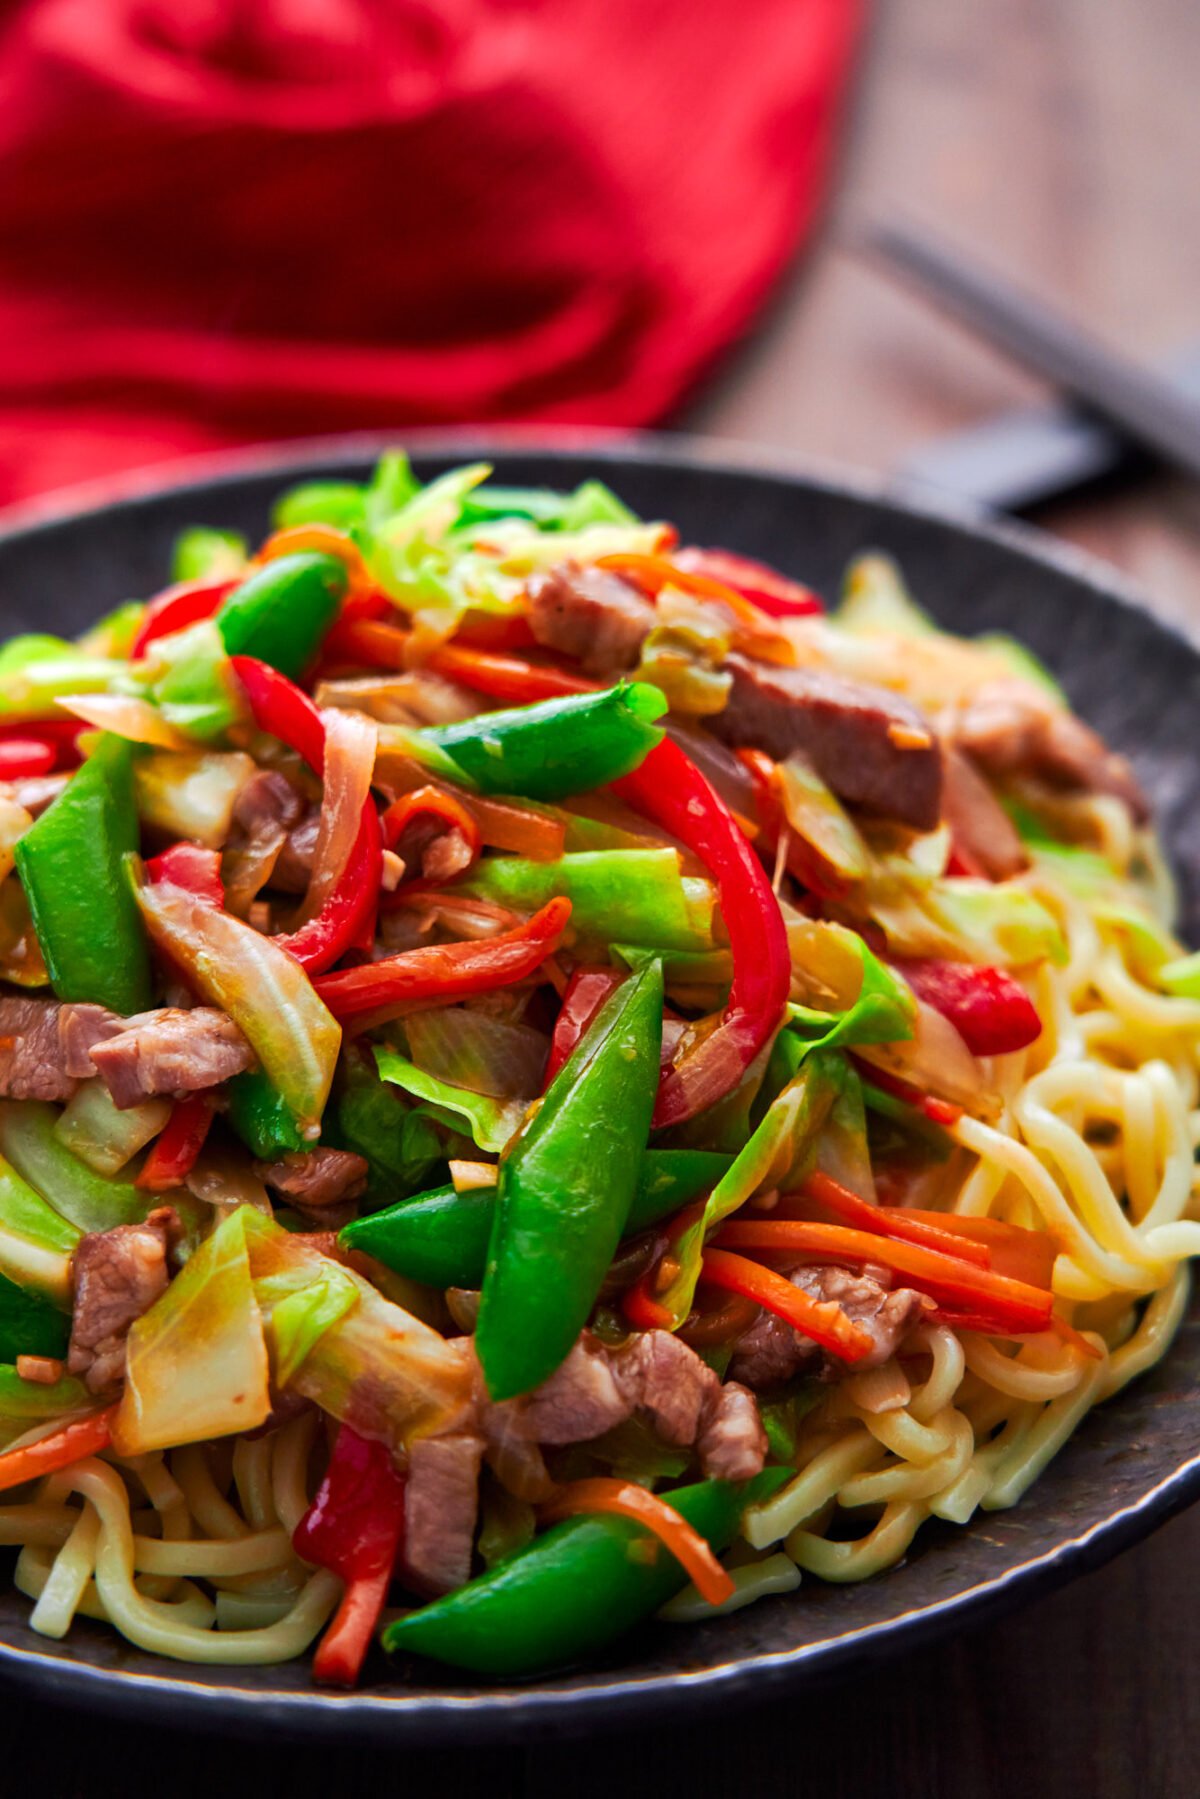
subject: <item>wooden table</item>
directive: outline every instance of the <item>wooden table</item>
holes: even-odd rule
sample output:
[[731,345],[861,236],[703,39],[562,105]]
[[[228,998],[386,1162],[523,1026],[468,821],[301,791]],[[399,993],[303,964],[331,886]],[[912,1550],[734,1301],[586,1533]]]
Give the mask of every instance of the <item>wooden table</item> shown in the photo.
[[[842,153],[836,202],[821,245],[788,281],[761,327],[680,422],[694,430],[884,471],[920,440],[1037,396],[1036,386],[836,246],[837,228],[861,213],[914,212],[1052,294],[1132,352],[1150,356],[1200,336],[1200,244],[1195,173],[1200,166],[1200,7],[1195,0],[893,0],[880,8]],[[591,1743],[469,1753],[373,1755],[226,1744],[159,1730],[136,1733],[28,1705],[5,1705],[4,1794],[221,1796],[419,1792],[565,1799],[806,1794],[829,1799],[1190,1799],[1200,1792],[1200,1617],[1200,1510],[1101,1572],[1004,1622],[958,1638],[850,1685],[753,1712],[700,1716],[692,1726]],[[1166,612],[1200,630],[1200,489],[1157,476],[1124,491],[1057,509],[1041,522],[1126,568]]]

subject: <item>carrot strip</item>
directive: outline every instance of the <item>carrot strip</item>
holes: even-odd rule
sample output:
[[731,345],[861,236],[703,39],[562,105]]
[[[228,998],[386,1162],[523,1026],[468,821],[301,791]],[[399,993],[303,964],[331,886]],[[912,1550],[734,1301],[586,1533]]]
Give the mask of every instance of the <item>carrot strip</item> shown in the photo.
[[629,1481],[602,1476],[572,1482],[540,1511],[541,1523],[550,1524],[580,1513],[612,1513],[625,1516],[648,1528],[677,1560],[706,1601],[717,1606],[732,1597],[736,1589],[733,1580],[721,1566],[710,1544],[663,1498]]
[[721,1247],[804,1256],[837,1263],[878,1263],[903,1276],[908,1283],[948,1308],[968,1310],[991,1319],[992,1328],[1028,1332],[1048,1328],[1054,1300],[1050,1292],[973,1265],[931,1249],[842,1226],[794,1221],[756,1221],[735,1219],[723,1228],[717,1240]]
[[[851,1321],[843,1310],[831,1301],[817,1301],[774,1270],[722,1248],[704,1250],[700,1281],[752,1299],[846,1362],[857,1362],[870,1353],[875,1342],[869,1333]],[[719,1242],[726,1242],[726,1232],[722,1232]]]
[[911,1215],[902,1208],[888,1208],[868,1202],[821,1171],[814,1171],[803,1184],[802,1194],[833,1215],[834,1221],[935,1250],[985,1269],[991,1266],[991,1253],[986,1245],[957,1235],[941,1225]]
[[55,1472],[106,1448],[110,1440],[111,1425],[117,1409],[115,1403],[101,1411],[71,1421],[55,1432],[30,1444],[0,1454],[0,1492]]

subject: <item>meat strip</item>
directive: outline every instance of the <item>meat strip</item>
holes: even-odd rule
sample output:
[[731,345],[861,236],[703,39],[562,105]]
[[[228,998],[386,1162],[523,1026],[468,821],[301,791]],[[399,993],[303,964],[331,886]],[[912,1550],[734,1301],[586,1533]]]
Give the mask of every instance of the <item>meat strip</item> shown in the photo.
[[307,893],[314,861],[320,822],[320,810],[314,806],[308,810],[300,821],[286,836],[270,877],[270,885],[281,891],[298,894]]
[[972,870],[996,882],[1017,875],[1028,865],[1028,858],[1015,826],[974,764],[955,748],[944,749],[943,819],[949,825],[955,849]]
[[[788,1270],[790,1283],[820,1302],[833,1302],[872,1337],[874,1347],[866,1357],[852,1365],[855,1372],[878,1366],[890,1359],[900,1342],[931,1304],[923,1295],[906,1288],[890,1290],[874,1272],[855,1273],[835,1265],[804,1265]],[[823,1365],[843,1373],[848,1365],[837,1360],[827,1362],[815,1342],[774,1315],[764,1311],[737,1342],[729,1370],[730,1378],[758,1392],[790,1380],[806,1366],[815,1372]]]
[[454,1590],[469,1580],[478,1505],[479,1478],[485,1444],[482,1435],[472,1431],[456,1431],[437,1436],[418,1439],[410,1445],[405,1492],[405,1529],[401,1563],[402,1578],[418,1592],[434,1596]]
[[936,829],[941,814],[942,760],[939,743],[921,714],[897,694],[812,668],[770,666],[731,652],[723,665],[734,677],[725,708],[706,722],[712,733],[734,748],[757,747],[779,761],[796,752],[803,754],[825,782],[843,800],[921,831]]
[[999,679],[978,689],[948,720],[949,733],[955,745],[993,777],[1028,776],[1062,789],[1109,795],[1124,802],[1139,823],[1149,818],[1149,805],[1127,760],[1109,749],[1087,724],[1026,683]]
[[137,1016],[120,1034],[93,1046],[92,1059],[118,1108],[125,1109],[155,1095],[182,1095],[216,1086],[251,1067],[255,1060],[250,1045],[234,1021],[215,1008],[198,1006],[190,1009],[164,1008]]
[[614,675],[632,668],[638,661],[642,642],[655,623],[655,607],[638,589],[610,571],[567,562],[532,577],[526,588],[529,625],[538,644],[578,660],[586,672]]
[[256,1171],[265,1184],[306,1216],[325,1228],[340,1228],[356,1210],[352,1203],[364,1192],[370,1165],[359,1154],[328,1147],[319,1147],[309,1152],[290,1153],[271,1165],[256,1164]]
[[168,1255],[183,1233],[175,1210],[160,1206],[150,1213],[144,1223],[125,1225],[103,1232],[84,1235],[73,1256],[74,1307],[67,1363],[69,1373],[81,1378],[92,1393],[108,1392],[119,1384],[124,1375],[126,1338],[131,1327],[165,1291],[169,1280]]
[[61,1103],[70,1099],[78,1079],[91,1077],[96,1072],[90,1061],[90,1046],[123,1029],[126,1022],[102,1007],[84,1004],[63,1004],[50,1000],[10,997],[0,999],[0,1095],[16,1099],[31,1099]]
[[241,916],[260,890],[270,880],[290,833],[304,815],[305,802],[278,770],[258,770],[239,791],[233,810],[232,829],[226,848],[222,871],[228,906]]
[[550,1379],[528,1396],[484,1408],[484,1426],[492,1462],[498,1449],[512,1455],[516,1441],[552,1446],[592,1441],[639,1412],[664,1441],[678,1447],[696,1446],[704,1473],[715,1475],[718,1468],[738,1467],[747,1471],[719,1477],[745,1479],[761,1470],[767,1446],[753,1397],[743,1388],[723,1386],[714,1371],[677,1337],[663,1330],[639,1333],[618,1349],[609,1349],[585,1333]]

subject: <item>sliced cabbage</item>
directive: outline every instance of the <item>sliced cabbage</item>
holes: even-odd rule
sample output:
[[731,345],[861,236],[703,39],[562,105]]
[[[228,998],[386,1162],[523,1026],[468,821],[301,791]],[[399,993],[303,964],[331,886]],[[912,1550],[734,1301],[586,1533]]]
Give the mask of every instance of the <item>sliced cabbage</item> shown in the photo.
[[469,1006],[447,1006],[413,1014],[403,1022],[410,1057],[418,1068],[455,1087],[501,1100],[530,1100],[540,1092],[550,1043],[544,1033],[525,1025],[509,1023]]
[[0,1273],[21,1287],[30,1288],[64,1308],[71,1304],[71,1257],[82,1233],[28,1184],[11,1164],[0,1158]]
[[455,1131],[467,1130],[478,1148],[493,1153],[501,1152],[521,1126],[527,1104],[521,1100],[500,1100],[451,1085],[424,1071],[393,1049],[379,1045],[374,1053],[380,1077],[421,1101],[433,1118]]
[[247,1246],[247,1223],[259,1216],[247,1207],[228,1214],[158,1300],[132,1327],[128,1341],[125,1387],[111,1436],[119,1454],[137,1455],[203,1439],[252,1430],[263,1423],[271,1411],[268,1362],[262,1318],[255,1295]]
[[142,821],[174,838],[195,842],[212,849],[222,849],[230,833],[234,808],[240,791],[256,770],[254,760],[245,753],[189,750],[182,753],[148,754],[135,763],[134,774],[138,811]]
[[153,942],[175,960],[201,995],[234,1019],[250,1042],[269,1081],[287,1105],[303,1138],[316,1141],[341,1042],[341,1029],[317,995],[302,967],[281,947],[249,925],[170,882],[137,887],[138,904]]
[[123,1109],[117,1107],[103,1081],[97,1077],[80,1084],[55,1125],[55,1134],[70,1152],[101,1175],[114,1175],[126,1166],[134,1155],[161,1132],[171,1112],[171,1101],[167,1098],[153,1098]]

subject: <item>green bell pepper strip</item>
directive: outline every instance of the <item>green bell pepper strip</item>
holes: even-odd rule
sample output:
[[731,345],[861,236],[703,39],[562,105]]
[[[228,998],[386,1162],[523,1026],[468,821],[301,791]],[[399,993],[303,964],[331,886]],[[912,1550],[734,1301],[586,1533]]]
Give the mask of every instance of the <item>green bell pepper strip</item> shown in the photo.
[[17,842],[14,855],[38,939],[56,995],[62,1000],[95,1002],[125,1016],[150,1008],[153,996],[149,952],[137,902],[125,876],[123,858],[138,847],[138,822],[133,783],[133,745],[121,739],[106,735],[53,803]]
[[[447,1184],[351,1222],[340,1234],[341,1246],[366,1252],[394,1271],[430,1286],[478,1288],[483,1278],[495,1209],[495,1187],[459,1191]],[[698,1150],[646,1150],[639,1165],[637,1183],[622,1236],[629,1237],[649,1228],[716,1184],[731,1163],[729,1156]]]
[[337,613],[346,591],[348,578],[345,562],[324,553],[303,552],[277,558],[260,566],[224,600],[215,618],[228,655],[250,655],[296,680],[311,661]]
[[214,581],[230,577],[240,577],[245,569],[248,555],[248,545],[244,536],[237,532],[204,526],[187,527],[176,539],[172,556],[171,581],[178,584],[200,581]]
[[501,1401],[536,1387],[562,1363],[587,1320],[626,1223],[647,1138],[659,1078],[663,995],[661,966],[651,963],[615,990],[548,1089],[538,1112],[499,1165],[495,1210],[476,1332],[476,1348],[491,1398]]
[[648,683],[632,682],[594,693],[577,694],[481,715],[466,721],[424,730],[420,735],[444,751],[484,792],[516,795],[549,802],[606,784],[634,770],[663,737],[663,730],[653,722],[666,711],[667,701],[660,691]]
[[312,482],[289,489],[276,503],[271,517],[275,528],[282,529],[315,523],[325,524],[345,530],[362,521],[365,509],[366,488],[362,484],[334,482]]
[[[390,1654],[413,1653],[481,1673],[505,1676],[529,1675],[570,1664],[596,1652],[654,1613],[687,1584],[687,1574],[661,1546],[649,1560],[650,1533],[631,1520],[606,1514],[567,1519],[453,1593],[391,1623],[383,1633],[383,1645]],[[763,1502],[795,1475],[792,1468],[769,1469],[742,1487],[710,1479],[663,1495],[718,1553],[731,1545],[745,1507]]]
[[271,1162],[286,1153],[303,1151],[312,1147],[301,1135],[294,1111],[261,1068],[237,1076],[226,1084],[225,1090],[228,1102],[227,1121],[256,1158]]
[[714,888],[700,877],[682,877],[678,853],[667,847],[570,853],[547,863],[516,856],[489,856],[476,865],[467,878],[456,883],[456,891],[522,912],[536,911],[555,897],[567,897],[572,904],[571,926],[579,938],[607,945],[613,941],[643,946],[643,953],[704,953],[713,947]]
[[27,1290],[0,1273],[0,1363],[12,1363],[22,1354],[61,1358],[66,1355],[71,1325],[65,1314],[39,1293]]

